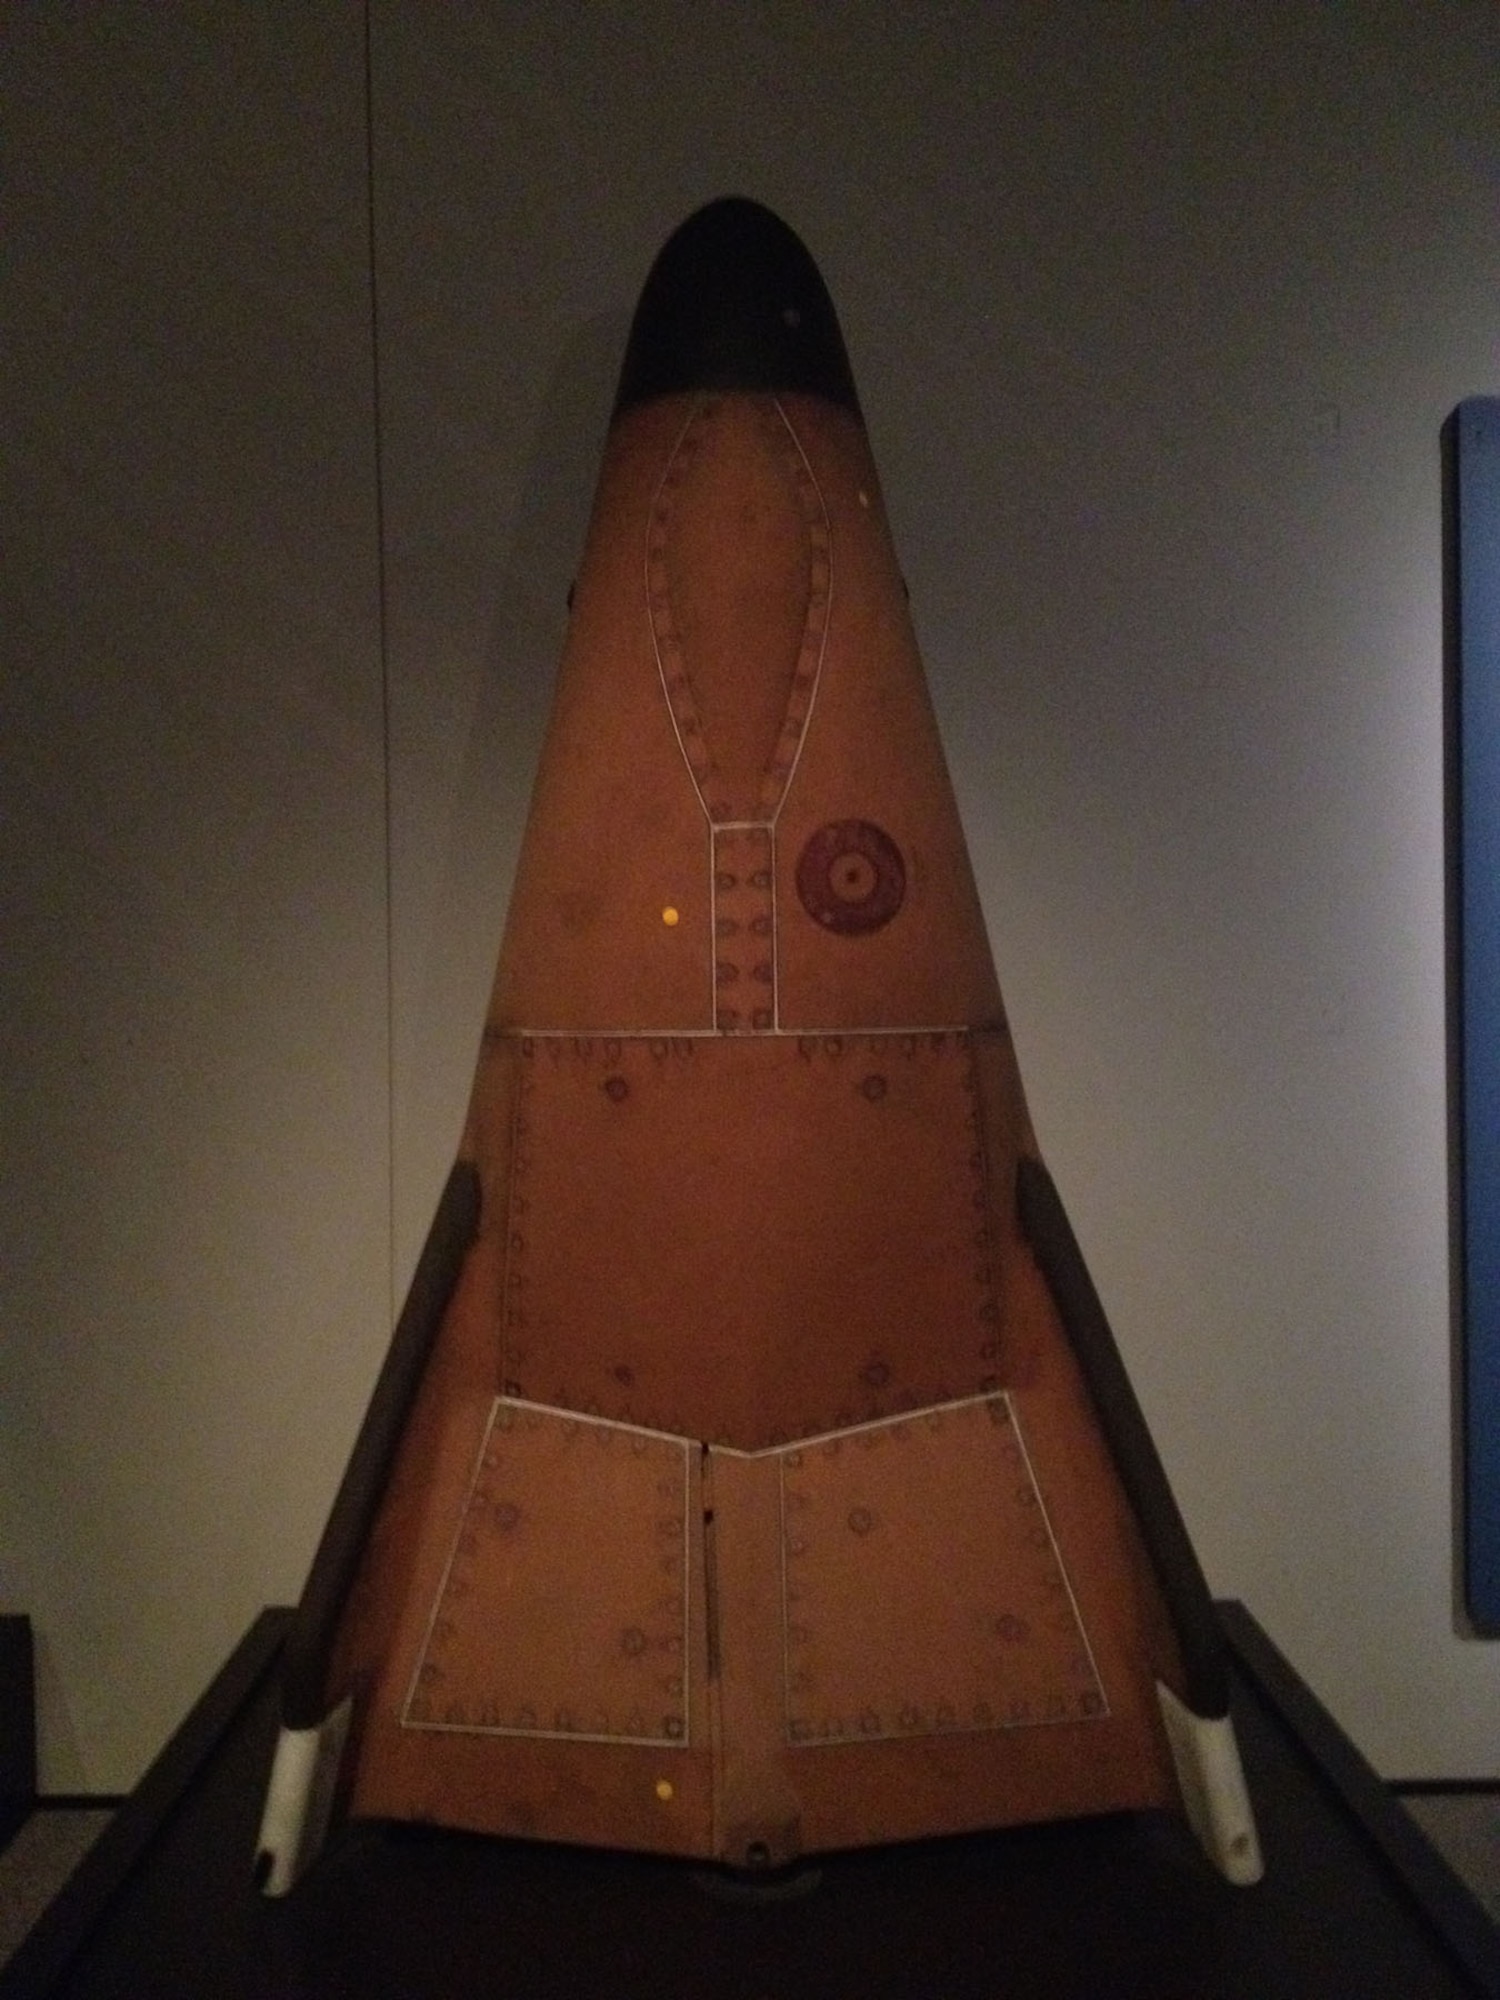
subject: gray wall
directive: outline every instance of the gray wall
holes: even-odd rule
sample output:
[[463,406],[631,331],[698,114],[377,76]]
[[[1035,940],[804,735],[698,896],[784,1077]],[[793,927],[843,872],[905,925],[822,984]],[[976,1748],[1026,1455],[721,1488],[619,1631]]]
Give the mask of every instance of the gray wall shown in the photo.
[[639,281],[666,231],[710,194],[755,193],[804,234],[839,303],[905,564],[1037,1122],[1216,1590],[1242,1596],[1373,1758],[1393,1775],[1493,1772],[1500,1654],[1453,1629],[1443,1033],[1439,423],[1461,395],[1500,388],[1500,13],[1488,5],[995,4],[374,6],[372,107],[386,627],[382,657],[363,18],[353,4],[8,9],[0,36],[0,730],[0,1607],[31,1609],[40,1633],[44,1784],[53,1789],[125,1788],[261,1603],[295,1596],[454,1145],[617,361]]

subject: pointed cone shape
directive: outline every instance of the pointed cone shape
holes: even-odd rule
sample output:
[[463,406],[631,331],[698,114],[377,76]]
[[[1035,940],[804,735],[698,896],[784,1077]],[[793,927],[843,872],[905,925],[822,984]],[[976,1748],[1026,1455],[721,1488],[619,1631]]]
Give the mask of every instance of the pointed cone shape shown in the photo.
[[[649,276],[629,341],[457,1168],[308,1589],[288,1667],[288,1759],[310,1764],[349,1719],[353,1812],[770,1865],[804,1852],[1072,1814],[1185,1803],[1231,1875],[1254,1872],[1253,1828],[1233,1781],[1199,1780],[1228,1726],[1214,1614],[1087,1275],[1033,1142],[974,883],[841,334],[822,279],[796,235],[756,203],[729,199],[698,212],[670,239]],[[293,1872],[308,1835],[284,1800],[264,1837],[275,1887]]]

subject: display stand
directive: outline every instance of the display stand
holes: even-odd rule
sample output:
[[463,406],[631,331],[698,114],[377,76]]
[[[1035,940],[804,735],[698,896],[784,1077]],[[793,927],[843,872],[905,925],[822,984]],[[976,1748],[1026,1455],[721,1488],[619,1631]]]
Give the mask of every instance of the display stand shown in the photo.
[[30,1619],[24,1615],[0,1616],[0,1850],[6,1845],[34,1808],[36,1793],[35,1707],[33,1641]]
[[741,2000],[839,1994],[1019,2000],[1149,1994],[1156,2000],[1424,2000],[1424,1996],[1500,1995],[1500,1934],[1241,1606],[1220,1606],[1235,1669],[1235,1717],[1267,1854],[1266,1880],[1249,1891],[1225,1886],[1176,1817],[1148,1813],[826,1856],[777,1897],[736,1901],[715,1871],[640,1855],[525,1844],[376,1824],[346,1828],[313,1874],[283,1903],[266,1902],[250,1879],[258,1815],[277,1717],[277,1663],[290,1613],[265,1611],[135,1793],[0,1977],[0,2000],[127,1995],[162,2000],[344,2000],[460,2000],[481,1995]]

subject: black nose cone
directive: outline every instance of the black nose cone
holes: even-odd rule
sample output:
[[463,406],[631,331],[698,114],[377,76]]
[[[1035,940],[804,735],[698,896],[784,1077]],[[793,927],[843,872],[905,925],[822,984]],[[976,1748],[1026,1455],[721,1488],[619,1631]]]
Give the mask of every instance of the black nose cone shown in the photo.
[[835,310],[816,265],[797,235],[768,209],[751,200],[731,197],[714,201],[691,216],[670,237],[651,267],[632,323],[614,414],[656,396],[694,390],[788,391],[817,395],[860,413],[856,392]]

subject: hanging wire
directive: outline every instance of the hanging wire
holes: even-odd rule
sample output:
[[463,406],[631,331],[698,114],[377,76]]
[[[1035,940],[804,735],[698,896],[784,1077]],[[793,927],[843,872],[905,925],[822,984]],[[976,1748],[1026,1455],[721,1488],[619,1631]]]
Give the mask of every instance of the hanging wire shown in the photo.
[[369,297],[377,591],[377,628],[381,691],[383,854],[385,925],[385,967],[388,1325],[394,1318],[396,1307],[396,1166],[395,957],[394,952],[391,685],[388,629],[384,461],[378,277],[374,113],[373,0],[363,0],[364,86],[368,288]]

